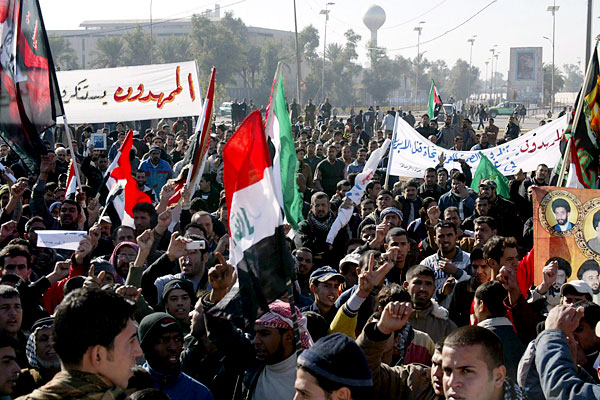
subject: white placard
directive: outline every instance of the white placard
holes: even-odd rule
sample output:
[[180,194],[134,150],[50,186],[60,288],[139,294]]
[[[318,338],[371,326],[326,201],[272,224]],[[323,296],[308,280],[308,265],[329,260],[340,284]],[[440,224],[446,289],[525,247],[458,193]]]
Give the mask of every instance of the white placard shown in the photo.
[[196,61],[177,63],[85,70],[57,71],[57,77],[66,115],[70,123],[96,123],[168,118],[199,115],[202,108],[202,100],[200,94],[200,84],[198,79]]
[[37,230],[34,232],[38,235],[37,246],[40,247],[68,250],[77,250],[80,241],[85,240],[86,231],[49,230]]
[[[519,137],[504,144],[481,151],[504,176],[514,175],[521,169],[525,172],[534,171],[541,162],[552,169],[560,159],[560,142],[567,124],[566,115],[543,126],[537,128]],[[396,137],[391,146],[393,153],[390,175],[405,177],[423,178],[426,168],[435,167],[438,163],[440,154],[444,153],[446,157],[444,167],[448,170],[454,168],[461,169],[456,159],[464,159],[474,172],[478,165],[481,157],[478,151],[453,151],[437,146],[424,137],[407,123],[400,118]]]

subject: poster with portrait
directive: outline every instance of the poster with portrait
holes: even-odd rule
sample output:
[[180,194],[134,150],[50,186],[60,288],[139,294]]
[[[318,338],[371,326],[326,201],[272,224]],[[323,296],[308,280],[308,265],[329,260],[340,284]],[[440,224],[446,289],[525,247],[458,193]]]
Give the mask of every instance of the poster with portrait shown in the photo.
[[535,51],[529,50],[521,50],[517,51],[516,58],[516,80],[535,80]]
[[551,257],[561,257],[571,265],[572,272],[568,280],[580,279],[586,281],[592,288],[597,299],[599,297],[600,287],[600,190],[576,189],[549,186],[533,188],[534,214],[535,280],[536,285],[542,281],[542,268]]

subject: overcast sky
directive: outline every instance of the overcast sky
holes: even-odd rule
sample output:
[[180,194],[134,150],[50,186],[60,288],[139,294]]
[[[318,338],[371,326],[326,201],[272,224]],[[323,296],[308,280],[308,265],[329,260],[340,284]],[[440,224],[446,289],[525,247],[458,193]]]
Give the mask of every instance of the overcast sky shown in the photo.
[[[412,58],[416,55],[417,32],[412,29],[424,20],[421,44],[460,25],[489,4],[487,8],[453,31],[434,41],[421,45],[420,50],[427,59],[443,59],[451,67],[459,57],[468,61],[470,45],[466,40],[475,35],[472,60],[474,65],[481,69],[481,77],[485,78],[485,61],[490,59],[490,49],[495,45],[500,55],[498,61],[498,71],[506,74],[509,64],[509,47],[543,47],[543,59],[547,64],[552,62],[552,45],[543,36],[552,37],[552,14],[545,9],[554,3],[550,0],[382,0],[374,2],[385,10],[387,18],[378,35],[378,46],[389,48],[389,55],[393,57],[398,54]],[[149,19],[151,2],[153,18],[173,18],[189,16],[209,8],[214,8],[215,2],[196,0],[118,0],[85,1],[76,0],[40,0],[45,23],[47,29],[77,29],[79,24],[84,20]],[[586,0],[557,0],[555,4],[561,8],[556,14],[556,64],[561,66],[566,63],[585,63]],[[223,0],[218,2],[224,11],[231,11],[248,25],[269,28],[294,31],[293,0]],[[359,0],[334,0],[327,28],[327,42],[345,42],[343,33],[350,28],[362,36],[360,45],[361,63],[365,63],[365,48],[371,34],[362,21],[362,17],[372,3]],[[327,2],[319,0],[297,0],[298,30],[312,23],[318,29],[323,40],[324,16],[319,14]],[[593,36],[600,34],[600,6],[593,10]]]

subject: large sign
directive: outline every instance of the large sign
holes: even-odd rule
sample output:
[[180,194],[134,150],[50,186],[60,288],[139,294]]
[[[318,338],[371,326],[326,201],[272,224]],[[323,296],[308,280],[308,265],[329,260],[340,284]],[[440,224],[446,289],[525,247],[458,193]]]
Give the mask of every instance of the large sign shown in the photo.
[[600,190],[560,188],[556,187],[535,187],[534,192],[534,225],[535,269],[535,282],[539,283],[543,280],[542,271],[543,267],[551,257],[560,257],[570,263],[572,270],[572,275],[566,279],[583,279],[593,288],[596,299],[600,290],[599,276],[600,268]]
[[542,55],[542,47],[518,47],[510,49],[510,64],[507,83],[507,100],[512,101],[542,102],[543,82]]
[[57,72],[58,82],[67,120],[71,123],[94,123],[154,119],[199,115],[202,107],[196,61],[178,63],[86,70],[78,70]]
[[[554,121],[535,129],[507,143],[481,151],[504,176],[514,175],[521,169],[525,172],[534,171],[540,163],[545,163],[548,167],[553,168],[559,160],[561,155],[559,146],[566,124],[566,115]],[[390,175],[405,177],[424,178],[426,168],[437,166],[441,153],[445,155],[444,167],[449,170],[453,168],[461,169],[457,159],[464,159],[475,172],[481,157],[479,151],[453,151],[437,146],[424,137],[407,123],[400,119],[396,136],[392,144],[392,164],[390,168]]]

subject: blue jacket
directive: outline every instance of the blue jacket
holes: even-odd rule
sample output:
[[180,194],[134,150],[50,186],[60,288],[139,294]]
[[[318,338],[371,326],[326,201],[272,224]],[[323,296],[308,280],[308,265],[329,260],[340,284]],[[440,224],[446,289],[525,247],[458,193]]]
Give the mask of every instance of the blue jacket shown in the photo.
[[475,208],[475,200],[477,197],[477,193],[467,188],[469,192],[466,198],[462,199],[458,195],[454,194],[451,190],[441,196],[438,201],[438,205],[443,216],[444,210],[449,207],[454,206],[459,208],[459,214],[461,210],[462,212],[461,219],[463,220],[472,215]]
[[173,376],[165,375],[154,370],[146,363],[143,367],[150,372],[154,383],[154,387],[167,394],[171,400],[214,400],[213,396],[209,389],[204,385],[182,372],[181,371],[177,377]]
[[545,330],[540,334],[536,340],[536,347],[535,364],[540,377],[540,382],[544,396],[548,399],[567,399],[571,400],[582,399],[596,399],[600,398],[600,385],[586,382],[579,377],[568,346],[568,342],[564,333],[559,330]]
[[160,192],[163,186],[166,184],[167,180],[171,178],[173,173],[170,164],[166,161],[160,158],[156,166],[151,163],[150,158],[148,158],[139,165],[139,170],[145,172],[147,177],[146,184],[149,187],[154,190],[157,198],[160,198]]

